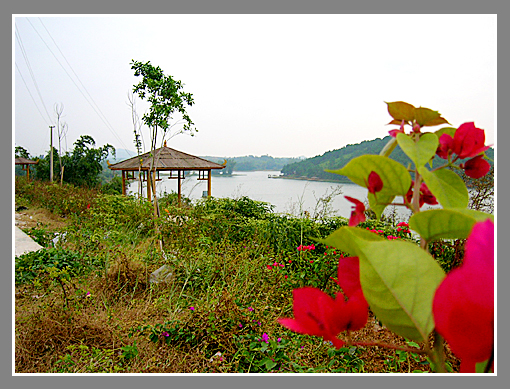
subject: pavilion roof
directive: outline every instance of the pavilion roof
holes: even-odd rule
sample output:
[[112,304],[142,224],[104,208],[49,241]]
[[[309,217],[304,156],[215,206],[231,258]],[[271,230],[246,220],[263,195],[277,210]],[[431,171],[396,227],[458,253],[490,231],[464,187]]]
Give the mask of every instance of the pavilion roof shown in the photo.
[[[167,147],[165,142],[165,146],[155,150],[155,163],[157,163],[156,170],[199,170],[222,169],[226,166],[220,164]],[[114,164],[110,164],[109,168],[113,170],[137,170],[141,167],[142,170],[146,170],[150,169],[152,158],[151,152],[145,153]]]
[[39,162],[37,161],[32,160],[25,158],[21,157],[19,158],[15,158],[15,165],[33,164],[37,164]]

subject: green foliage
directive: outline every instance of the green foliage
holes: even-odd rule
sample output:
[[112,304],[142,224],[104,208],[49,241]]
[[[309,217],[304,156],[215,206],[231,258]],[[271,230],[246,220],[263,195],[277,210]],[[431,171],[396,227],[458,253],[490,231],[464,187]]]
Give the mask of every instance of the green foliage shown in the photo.
[[72,252],[68,250],[55,248],[49,248],[23,254],[15,259],[15,281],[17,285],[36,281],[39,278],[45,274],[52,276],[58,272],[58,277],[69,279],[81,273],[90,266],[90,262],[88,258],[78,253]]
[[43,247],[53,247],[53,241],[52,241],[55,237],[57,233],[48,231],[45,227],[33,227],[28,229],[22,230],[33,239],[38,244]]
[[110,195],[118,194],[122,194],[122,178],[118,176],[114,176],[110,181],[106,183],[101,186],[101,191],[106,194],[112,194]]
[[[226,158],[227,164],[226,168],[222,170],[226,175],[231,171],[262,171],[267,170],[278,171],[282,169],[285,165],[296,162],[298,162],[302,159],[298,158],[274,157],[267,155],[258,156],[248,155],[249,156],[231,157],[224,157],[218,160],[218,157],[208,156],[201,157],[208,160],[215,161],[222,164]],[[213,170],[213,174],[220,173]]]
[[149,128],[156,127],[162,128],[165,132],[169,127],[169,120],[178,112],[184,121],[184,130],[193,134],[194,129],[194,125],[186,111],[186,105],[193,106],[193,94],[182,92],[183,85],[181,81],[174,80],[172,76],[166,76],[160,67],[155,67],[149,62],[144,63],[132,60],[131,67],[134,71],[136,77],[142,76],[142,80],[134,86],[133,91],[138,94],[140,98],[145,99],[150,103],[149,111],[143,115],[142,119]]
[[[75,141],[73,150],[61,156],[62,163],[64,170],[63,182],[79,186],[84,186],[90,188],[94,188],[100,184],[100,180],[99,176],[103,169],[101,162],[106,158],[109,153],[115,153],[115,149],[111,145],[107,144],[103,147],[95,148],[95,141],[90,135],[81,135],[79,139]],[[35,167],[35,179],[46,181],[50,179],[50,150],[45,157],[39,160],[39,163]],[[58,160],[58,152],[56,148],[53,148],[53,176],[55,181],[60,182],[60,174]]]
[[75,141],[72,153],[67,153],[63,159],[63,164],[65,165],[64,174],[64,181],[79,186],[86,186],[91,188],[98,186],[100,182],[99,175],[102,171],[102,167],[100,162],[106,158],[110,152],[114,153],[115,149],[109,144],[99,148],[94,148],[95,142],[91,136],[85,135],[81,135],[79,139]]
[[[406,167],[412,163],[411,159],[406,155],[398,145],[396,139],[389,136],[385,136],[387,137],[364,141],[358,144],[351,144],[339,149],[332,150],[320,155],[300,161],[290,163],[281,168],[281,172],[286,176],[300,178],[298,177],[310,178],[315,177],[329,181],[350,183],[347,178],[330,173],[328,170],[336,170],[342,168],[353,159],[362,155],[383,155],[388,157]],[[435,166],[440,166],[444,165],[445,161],[435,155],[431,163]],[[485,152],[492,166],[493,165],[494,155],[494,149],[491,148]],[[443,130],[438,130],[435,135],[440,136]]]
[[413,141],[408,135],[401,133],[397,134],[397,142],[401,148],[417,167],[423,167],[427,163],[432,160],[436,153],[439,142],[437,137],[435,134],[429,133],[422,134],[417,142]]
[[18,199],[23,199],[29,203],[36,206],[40,206],[56,214],[63,216],[78,215],[86,209],[88,204],[94,203],[97,196],[97,191],[79,187],[69,184],[65,184],[61,186],[55,183],[50,183],[38,181],[29,181],[24,177],[16,177],[15,186],[15,193]]
[[376,195],[371,193],[368,196],[370,207],[376,214],[377,218],[379,218],[388,204],[390,204],[397,195],[405,196],[411,185],[411,177],[405,167],[391,159],[380,155],[363,155],[352,160],[346,165],[342,169],[329,171],[329,172],[346,176],[356,184],[364,187],[368,187],[368,176],[373,171],[379,175],[383,183],[383,187]]
[[423,211],[413,215],[409,221],[409,226],[427,241],[442,239],[464,239],[468,237],[474,224],[479,221],[482,221],[488,218],[493,218],[492,215],[477,211],[464,208],[452,208],[448,209],[440,209]]
[[225,214],[226,216],[235,217],[237,216],[249,218],[262,219],[269,215],[272,211],[274,206],[264,202],[253,200],[246,196],[243,196],[237,199],[209,197],[198,202],[195,208],[198,212],[203,212],[208,214],[221,213]]
[[125,196],[116,194],[112,195],[108,194],[102,194],[83,216],[88,226],[92,228],[99,228],[105,231],[109,231],[121,226],[129,229],[136,228],[141,232],[145,233],[151,230],[151,214],[152,210],[150,202],[144,199],[139,200],[132,196]]
[[[131,359],[124,356],[126,352],[125,349],[130,347],[137,351],[135,346],[129,346],[121,347],[122,353],[119,359],[117,350],[95,347],[91,347],[84,344],[70,345],[66,347],[67,353],[59,357],[50,373],[116,373],[124,371],[123,360],[127,360]],[[133,352],[131,348],[127,355],[131,356]]]
[[447,169],[443,169],[434,171],[430,171],[425,167],[420,167],[418,170],[427,186],[432,193],[436,197],[438,202],[445,208],[467,208],[469,201],[469,195],[466,187],[462,179],[454,172]]

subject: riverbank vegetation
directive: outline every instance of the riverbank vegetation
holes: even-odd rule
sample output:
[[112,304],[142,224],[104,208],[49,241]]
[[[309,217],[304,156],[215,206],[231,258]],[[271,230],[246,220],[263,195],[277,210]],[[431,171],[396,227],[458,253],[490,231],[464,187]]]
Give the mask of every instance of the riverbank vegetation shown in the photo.
[[[399,345],[400,349],[381,348],[375,345],[336,348],[319,338],[295,333],[278,324],[278,318],[292,316],[292,289],[303,286],[313,286],[329,293],[335,292],[338,260],[344,253],[317,242],[348,222],[342,217],[330,217],[326,214],[292,216],[274,213],[270,205],[243,197],[236,199],[202,199],[178,208],[175,194],[169,194],[160,199],[161,216],[154,220],[152,206],[147,200],[104,193],[95,189],[30,181],[22,177],[15,177],[15,208],[35,216],[40,209],[52,215],[24,230],[45,249],[17,257],[15,261],[15,372],[84,373],[336,373],[430,372],[430,362],[423,356],[412,351],[417,345],[388,331],[371,312],[366,328],[353,334],[357,341],[392,343]],[[389,239],[414,240],[405,223],[383,222],[369,219],[360,226]],[[462,243],[441,244],[437,243],[430,251],[445,270],[456,266],[462,258]],[[447,350],[447,366],[452,371],[458,371],[459,361]]]

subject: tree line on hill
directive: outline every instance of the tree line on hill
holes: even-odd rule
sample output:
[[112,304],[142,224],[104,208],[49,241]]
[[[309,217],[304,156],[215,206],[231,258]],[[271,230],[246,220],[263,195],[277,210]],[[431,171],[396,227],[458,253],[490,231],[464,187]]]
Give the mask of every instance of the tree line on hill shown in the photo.
[[[334,170],[339,169],[346,165],[350,160],[359,156],[367,154],[378,155],[392,137],[388,136],[386,137],[362,142],[358,144],[351,144],[339,149],[332,150],[320,155],[300,161],[291,163],[284,166],[281,170],[284,176],[295,178],[316,179],[339,182],[351,182],[347,177],[327,172],[324,170]],[[405,166],[411,165],[411,161],[407,156],[398,146],[389,157]],[[492,148],[486,151],[486,155],[490,158],[489,162],[493,167],[494,151]],[[436,164],[442,165],[446,162],[435,155],[432,164]]]
[[225,169],[219,172],[213,172],[213,174],[231,175],[233,171],[259,171],[263,170],[274,171],[280,171],[285,165],[302,160],[299,158],[273,157],[268,155],[257,156],[250,155],[246,156],[224,158],[209,156],[200,157],[211,161],[222,164],[226,161],[227,163]]

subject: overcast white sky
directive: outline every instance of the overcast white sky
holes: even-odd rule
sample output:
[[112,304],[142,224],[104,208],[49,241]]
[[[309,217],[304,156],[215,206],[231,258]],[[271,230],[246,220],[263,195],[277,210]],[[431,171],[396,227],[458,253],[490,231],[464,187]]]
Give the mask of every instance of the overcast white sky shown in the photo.
[[[110,142],[114,147],[135,150],[131,113],[126,95],[139,80],[130,68],[131,60],[150,62],[184,84],[184,91],[194,95],[195,104],[187,110],[199,132],[194,136],[180,135],[170,140],[168,146],[194,155],[235,156],[268,154],[275,157],[313,156],[351,144],[386,136],[391,128],[385,102],[402,100],[412,104],[438,110],[455,128],[467,120],[486,130],[486,144],[494,144],[496,131],[497,19],[496,15],[177,15],[155,16],[19,16],[13,17],[14,143],[27,149],[33,157],[49,151],[49,126],[56,123],[54,104],[63,104],[63,120],[69,125],[64,149],[72,150],[74,141],[81,135],[92,135],[98,147]],[[144,127],[145,145],[148,150],[149,131]],[[138,101],[139,115],[144,114],[144,103]],[[54,146],[58,139],[54,133]]]

